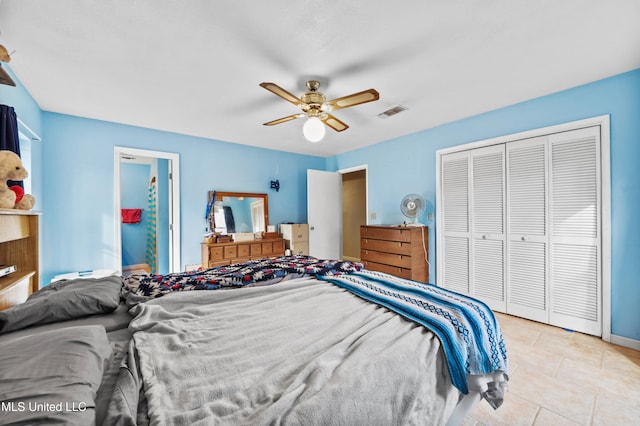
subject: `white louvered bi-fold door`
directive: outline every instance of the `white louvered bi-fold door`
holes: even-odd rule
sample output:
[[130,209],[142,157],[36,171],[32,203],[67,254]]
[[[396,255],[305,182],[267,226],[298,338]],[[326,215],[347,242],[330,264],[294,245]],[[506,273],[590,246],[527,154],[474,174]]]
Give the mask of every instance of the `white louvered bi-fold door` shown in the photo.
[[514,315],[547,323],[549,314],[548,236],[547,169],[547,136],[507,143],[507,271],[508,293],[507,312]]
[[601,335],[602,326],[601,311],[601,226],[600,127],[594,127],[549,135],[550,165],[550,278],[551,286],[550,323],[559,326],[595,335]]
[[443,211],[442,225],[443,235],[443,262],[445,266],[442,271],[441,284],[444,288],[466,294],[470,294],[469,263],[470,259],[469,204],[469,151],[444,155],[441,160],[441,180]]
[[470,247],[471,295],[483,301],[492,309],[504,312],[506,308],[505,277],[505,218],[504,214],[505,202],[505,144],[472,150],[470,154],[471,170],[471,239],[472,243]]

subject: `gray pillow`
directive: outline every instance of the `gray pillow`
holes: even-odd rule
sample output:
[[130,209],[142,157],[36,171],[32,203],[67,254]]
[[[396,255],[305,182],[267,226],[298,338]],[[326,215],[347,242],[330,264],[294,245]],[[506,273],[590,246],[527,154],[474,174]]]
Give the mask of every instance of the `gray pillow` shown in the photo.
[[0,334],[34,325],[73,319],[94,314],[108,313],[114,311],[119,304],[122,286],[122,276],[110,276],[102,278],[88,278],[60,281],[52,283],[33,294],[23,303],[0,312]]
[[0,399],[3,405],[0,417],[2,424],[46,424],[89,425],[95,423],[95,397],[100,385],[105,362],[111,355],[111,348],[104,327],[95,326],[70,327],[15,339],[3,344],[0,354]]

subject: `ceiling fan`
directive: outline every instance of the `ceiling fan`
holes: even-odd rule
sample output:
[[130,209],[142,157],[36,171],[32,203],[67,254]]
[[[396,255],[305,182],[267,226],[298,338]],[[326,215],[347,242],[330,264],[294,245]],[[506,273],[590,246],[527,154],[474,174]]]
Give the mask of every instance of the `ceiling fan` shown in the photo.
[[316,142],[324,138],[325,128],[322,123],[338,132],[346,130],[349,126],[334,116],[330,112],[357,105],[378,100],[380,94],[374,89],[370,89],[335,99],[327,101],[325,95],[318,91],[320,84],[317,80],[310,80],[306,82],[307,92],[297,97],[274,83],[264,82],[259,85],[300,108],[302,112],[264,123],[267,127],[299,118],[309,117],[303,128],[303,133],[309,141]]

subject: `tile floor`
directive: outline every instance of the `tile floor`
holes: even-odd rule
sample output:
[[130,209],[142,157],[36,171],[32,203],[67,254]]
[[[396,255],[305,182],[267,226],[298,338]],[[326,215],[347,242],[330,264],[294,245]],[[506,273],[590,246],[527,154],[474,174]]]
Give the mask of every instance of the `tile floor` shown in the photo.
[[640,351],[606,343],[599,338],[498,313],[497,315],[507,346],[510,370],[509,390],[501,407],[494,411],[485,401],[481,401],[463,424],[470,426],[517,425],[608,425],[617,426],[640,425]]

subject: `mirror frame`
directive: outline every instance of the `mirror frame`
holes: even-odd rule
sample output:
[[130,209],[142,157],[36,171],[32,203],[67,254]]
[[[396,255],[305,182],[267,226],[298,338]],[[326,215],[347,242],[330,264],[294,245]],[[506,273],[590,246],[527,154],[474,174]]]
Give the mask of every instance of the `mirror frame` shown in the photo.
[[[222,201],[224,197],[234,197],[257,198],[262,198],[264,203],[264,220],[265,228],[264,232],[267,232],[267,228],[269,224],[268,217],[269,219],[268,200],[268,194],[264,193],[256,193],[234,192],[214,191],[208,191],[208,195],[207,199],[208,203],[210,203],[214,193],[215,192],[216,196],[216,201]],[[209,226],[211,230],[215,229],[215,224],[213,221],[213,215],[208,218]]]

